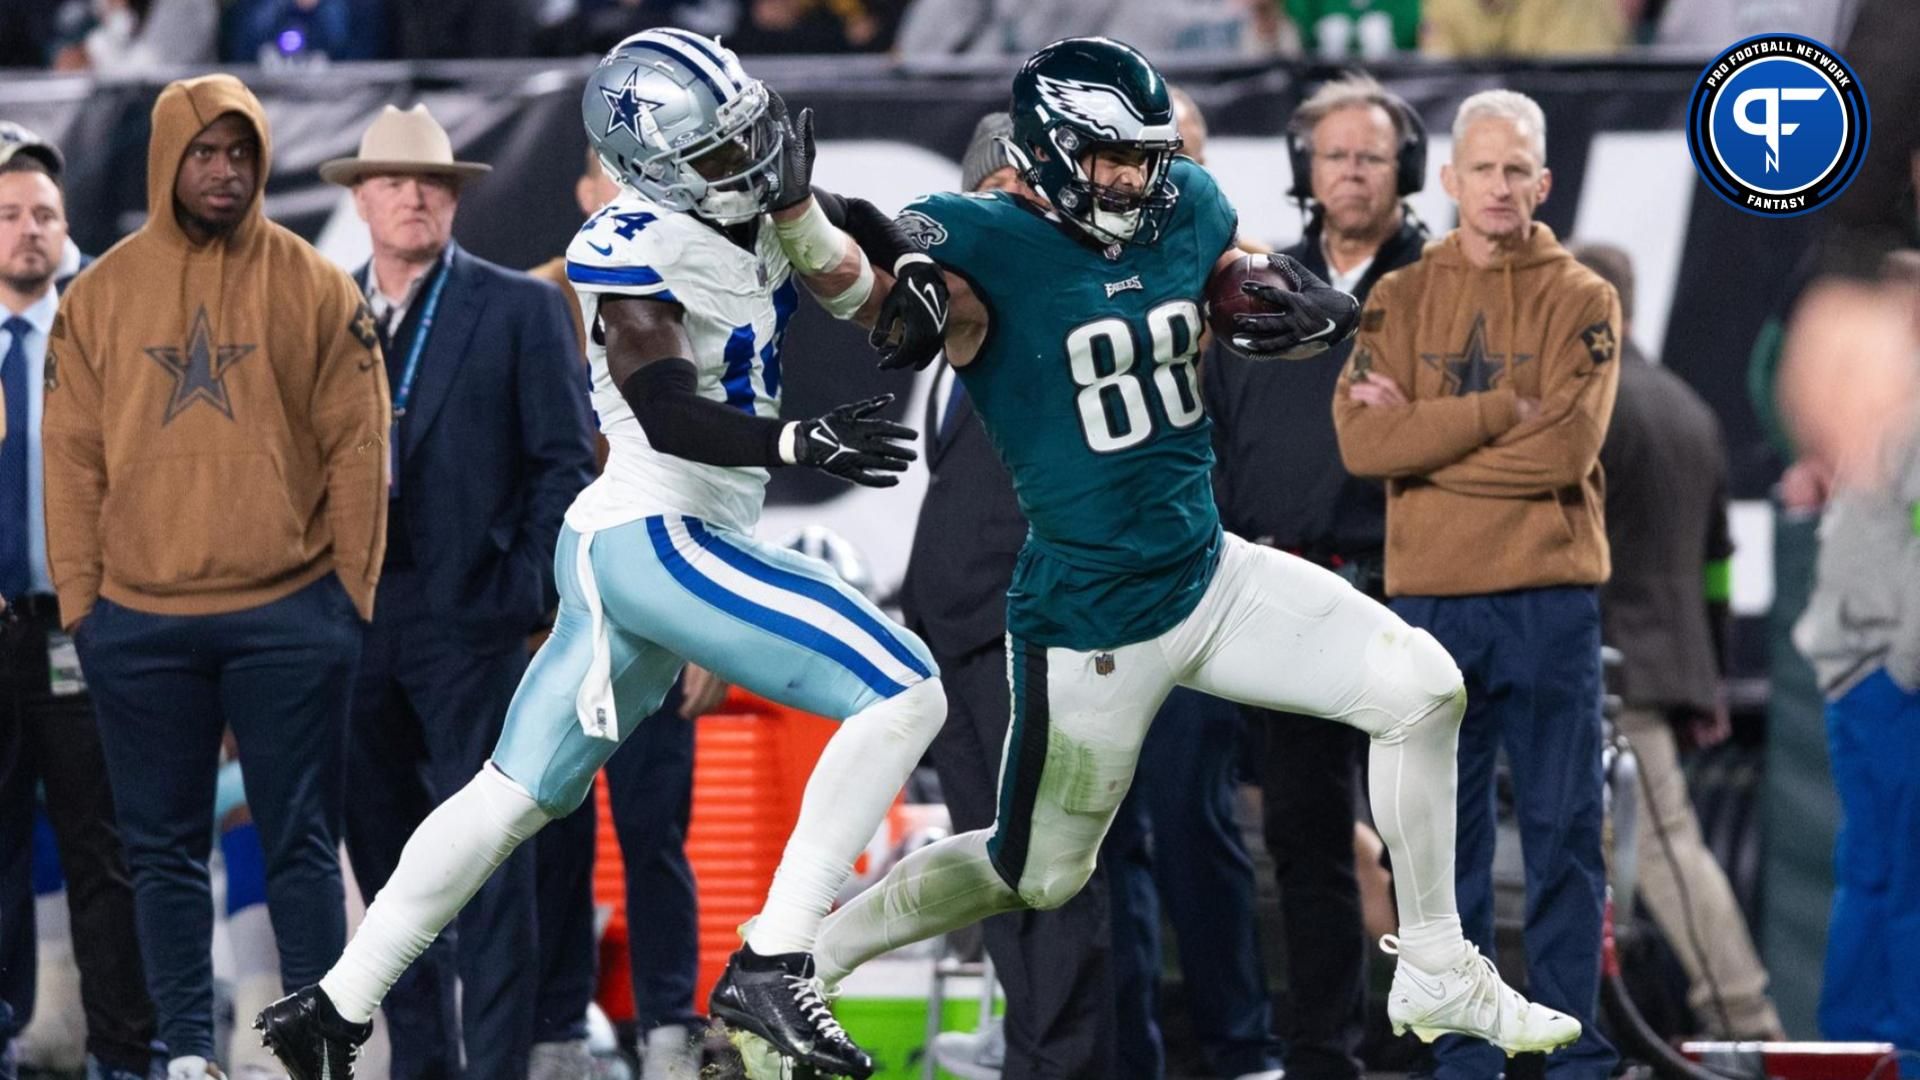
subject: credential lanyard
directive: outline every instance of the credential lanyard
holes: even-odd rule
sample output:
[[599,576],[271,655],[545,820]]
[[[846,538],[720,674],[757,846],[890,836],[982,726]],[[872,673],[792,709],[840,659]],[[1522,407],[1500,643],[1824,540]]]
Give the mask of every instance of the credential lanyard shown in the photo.
[[393,395],[392,426],[389,441],[390,456],[389,469],[389,498],[395,498],[399,495],[400,459],[400,420],[406,415],[422,355],[432,327],[443,288],[450,273],[450,266],[443,265],[437,268],[438,274],[426,298],[401,376],[400,383]]
[[426,299],[414,337],[410,343],[407,359],[402,371],[400,384],[393,396],[393,414],[396,420],[405,415],[407,410],[421,358],[435,318],[438,303],[448,275],[448,267],[439,267],[439,273]]

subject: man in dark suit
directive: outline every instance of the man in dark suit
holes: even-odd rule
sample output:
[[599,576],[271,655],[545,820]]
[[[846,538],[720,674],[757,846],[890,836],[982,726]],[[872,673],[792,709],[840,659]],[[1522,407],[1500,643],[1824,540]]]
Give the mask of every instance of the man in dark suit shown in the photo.
[[[347,844],[358,884],[369,901],[389,877],[411,832],[439,801],[457,790],[486,763],[527,660],[525,640],[558,602],[552,575],[553,551],[566,507],[593,475],[585,373],[563,297],[553,286],[475,258],[450,240],[461,184],[488,167],[453,160],[448,137],[423,106],[404,112],[389,106],[365,133],[358,156],[323,164],[322,177],[348,187],[372,237],[373,259],[357,273],[382,344],[393,396],[388,540],[377,606],[358,675],[348,757]],[[511,857],[459,917],[453,941],[436,943],[387,999],[395,1079],[459,1076],[463,1027],[467,1076],[512,1078],[527,1075],[538,979],[533,850],[529,847]]]
[[[981,829],[993,824],[1001,752],[1010,721],[1004,638],[1006,594],[1028,528],[1006,470],[996,455],[964,389],[947,365],[938,363],[924,426],[931,481],[921,508],[901,598],[907,624],[926,641],[937,661],[948,696],[948,721],[929,748],[956,831]],[[1106,872],[1099,868],[1085,889],[1059,910],[1018,912],[987,919],[981,932],[1007,998],[1002,1065],[1000,1045],[942,1046],[942,1064],[960,1076],[990,1075],[996,1065],[1006,1080],[1056,1080],[1112,1076],[1114,1020],[1109,968],[1111,950]],[[967,191],[1025,190],[995,139],[1011,131],[1006,113],[983,118],[962,165]]]

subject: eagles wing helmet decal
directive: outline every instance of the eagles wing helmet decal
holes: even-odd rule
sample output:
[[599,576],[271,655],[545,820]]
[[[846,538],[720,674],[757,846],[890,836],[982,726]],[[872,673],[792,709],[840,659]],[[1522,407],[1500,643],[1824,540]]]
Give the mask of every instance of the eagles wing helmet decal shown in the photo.
[[1036,78],[1040,94],[1050,107],[1092,131],[1109,139],[1117,140],[1136,137],[1144,125],[1144,118],[1123,93],[1113,86],[1039,74]]

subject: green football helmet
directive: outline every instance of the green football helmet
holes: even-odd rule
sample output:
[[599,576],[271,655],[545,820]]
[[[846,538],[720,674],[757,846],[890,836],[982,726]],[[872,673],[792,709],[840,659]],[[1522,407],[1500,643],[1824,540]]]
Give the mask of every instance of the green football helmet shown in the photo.
[[[1167,83],[1151,63],[1133,47],[1104,37],[1067,38],[1040,49],[1022,67],[1014,78],[1010,108],[1013,124],[1010,153],[1027,183],[1047,198],[1057,212],[1102,245],[1157,242],[1178,198],[1167,172],[1181,145]],[[1140,192],[1127,192],[1095,184],[1083,162],[1102,149],[1140,155],[1146,177]]]

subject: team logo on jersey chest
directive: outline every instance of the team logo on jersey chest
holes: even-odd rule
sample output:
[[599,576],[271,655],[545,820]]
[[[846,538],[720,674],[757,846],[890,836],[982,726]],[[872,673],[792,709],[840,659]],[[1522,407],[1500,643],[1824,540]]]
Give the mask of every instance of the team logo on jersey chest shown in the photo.
[[943,225],[922,212],[914,210],[905,210],[896,217],[896,224],[907,238],[924,250],[945,243],[949,234]]
[[1140,275],[1136,274],[1120,281],[1104,283],[1107,298],[1111,298],[1120,292],[1134,290],[1143,290],[1144,288]]

